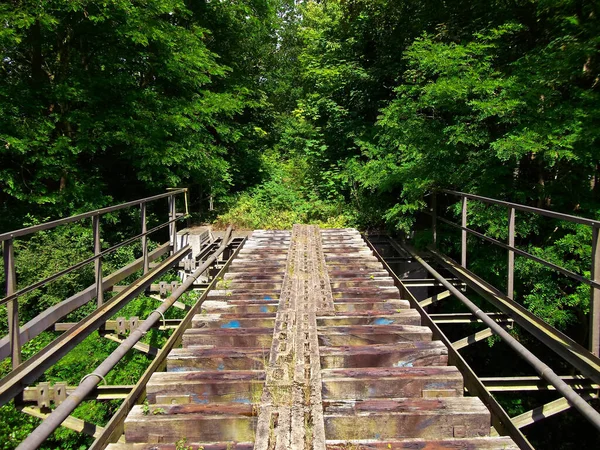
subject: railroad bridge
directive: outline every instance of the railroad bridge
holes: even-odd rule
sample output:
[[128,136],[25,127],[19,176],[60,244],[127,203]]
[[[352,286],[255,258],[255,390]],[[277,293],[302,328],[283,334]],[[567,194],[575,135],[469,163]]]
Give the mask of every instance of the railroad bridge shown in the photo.
[[[59,425],[95,435],[91,449],[129,450],[188,449],[521,449],[532,448],[524,432],[528,425],[570,408],[576,408],[598,433],[600,417],[593,404],[600,386],[600,361],[597,356],[600,275],[599,222],[453,191],[441,194],[460,198],[463,222],[458,225],[438,215],[435,193],[429,198],[433,245],[425,253],[383,235],[366,237],[354,229],[320,229],[315,226],[295,225],[292,230],[258,230],[243,234],[179,231],[176,224],[187,216],[186,190],[173,190],[163,194],[0,235],[3,244],[7,311],[10,332],[0,343],[1,356],[11,358],[13,370],[0,380],[0,404],[14,401],[21,411],[44,419],[40,426],[20,444],[19,449],[37,449]],[[526,257],[592,287],[589,350],[536,317],[513,300],[514,254]],[[515,214],[519,211],[531,212],[592,227],[594,265],[588,279],[514,247]],[[14,241],[36,232],[90,219],[94,235],[94,255],[33,285],[22,287],[16,281]],[[43,382],[44,372],[88,336],[95,332],[120,344],[114,352],[75,386]],[[24,324],[19,321],[19,298],[86,264],[95,265],[96,283]],[[531,368],[532,376],[478,377],[459,351],[497,334]],[[508,256],[508,292],[501,292],[467,269],[467,233],[505,248]],[[501,243],[468,227],[467,200],[504,205],[508,210],[509,242]],[[104,215],[127,208],[139,208],[141,233],[109,248],[101,248],[101,220]],[[518,416],[510,418],[493,393],[511,391],[556,390],[558,399]],[[154,357],[144,374],[134,386],[106,386],[105,377],[129,351],[142,351]],[[120,408],[103,428],[84,422],[70,415],[84,399],[122,399]],[[569,374],[557,372],[509,334],[513,325],[530,334],[570,368]],[[107,254],[140,239],[142,257],[112,274],[103,277],[102,260]],[[461,230],[461,263],[435,249],[440,221]],[[119,317],[119,312],[130,300],[143,293],[154,292],[158,307],[147,317]],[[22,346],[47,330],[61,331],[61,335],[27,360],[22,359]],[[168,220],[150,230],[147,226],[147,206],[168,199]],[[480,323],[476,333],[452,342],[442,330],[446,324]],[[142,339],[147,331],[157,327],[171,332],[163,348],[153,348]],[[61,322],[63,316],[94,300],[98,307],[78,323]],[[464,312],[434,313],[426,309],[451,299],[461,304]],[[168,229],[169,241],[150,252],[147,236]],[[201,293],[191,307],[180,304],[180,295],[194,288]],[[181,321],[164,318],[168,308],[183,307],[187,313]],[[168,272],[178,271],[181,282],[159,281]],[[118,284],[135,273],[140,276],[124,285]],[[186,212],[177,212],[178,197]]]

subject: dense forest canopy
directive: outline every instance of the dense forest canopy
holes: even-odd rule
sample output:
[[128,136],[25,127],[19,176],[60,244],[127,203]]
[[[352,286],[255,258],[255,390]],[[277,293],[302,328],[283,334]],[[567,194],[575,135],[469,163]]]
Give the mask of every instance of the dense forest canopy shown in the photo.
[[57,216],[178,186],[189,186],[197,203],[212,194],[228,221],[236,215],[251,228],[260,225],[273,207],[280,213],[272,225],[285,226],[297,219],[371,226],[386,224],[407,230],[425,192],[434,187],[448,187],[588,215],[596,213],[598,196],[599,38],[598,3],[584,0],[420,1],[350,0],[297,2],[282,0],[219,1],[147,0],[142,1],[14,0],[2,3],[0,105],[2,229],[21,225],[29,213],[33,219]]
[[[170,187],[189,187],[194,220],[250,228],[288,228],[297,221],[329,226],[355,226],[363,230],[380,228],[427,241],[416,220],[432,188],[449,188],[600,219],[600,2],[589,0],[136,0],[5,0],[0,5],[0,231],[158,193]],[[524,259],[517,259],[517,298],[542,318],[585,342],[590,289]],[[519,216],[516,237],[521,248],[583,275],[591,275],[590,228]],[[76,226],[53,237],[41,235],[20,251],[26,266],[16,275],[24,285],[59,264],[59,259],[74,259],[90,251],[91,230]],[[506,253],[473,242],[470,267],[500,287],[504,282]],[[66,292],[90,284],[90,270],[29,299],[25,319],[65,298]],[[506,211],[474,204],[469,211],[470,223],[493,238],[506,239]],[[441,243],[451,254],[455,246],[447,229]],[[111,263],[126,262],[134,253],[124,251]],[[457,205],[445,205],[446,216],[458,215]],[[208,196],[214,198],[216,211],[208,211]],[[14,448],[14,435],[3,448]]]

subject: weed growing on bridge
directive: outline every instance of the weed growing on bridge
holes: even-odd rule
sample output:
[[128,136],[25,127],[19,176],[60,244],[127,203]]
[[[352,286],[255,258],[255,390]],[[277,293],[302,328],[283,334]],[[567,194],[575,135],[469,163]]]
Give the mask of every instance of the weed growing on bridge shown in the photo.
[[[193,450],[193,447],[190,445],[186,445],[187,443],[187,438],[184,437],[175,442],[175,449],[178,450]],[[201,446],[197,448],[199,449],[197,450],[202,450],[205,448]]]

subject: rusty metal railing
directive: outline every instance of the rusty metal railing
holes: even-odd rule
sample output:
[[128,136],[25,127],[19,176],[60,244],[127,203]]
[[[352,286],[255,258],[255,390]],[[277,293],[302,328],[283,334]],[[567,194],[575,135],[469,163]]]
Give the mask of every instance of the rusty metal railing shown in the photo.
[[[507,285],[507,296],[512,300],[514,296],[514,260],[515,254],[525,257],[581,283],[589,285],[591,290],[589,321],[589,349],[595,356],[600,356],[600,221],[556,212],[548,210],[457,191],[443,189],[437,192],[458,197],[461,203],[461,225],[438,216],[436,192],[432,192],[431,211],[427,212],[432,218],[433,245],[436,246],[438,239],[437,220],[450,226],[461,230],[461,266],[467,269],[467,233],[507,250],[508,254]],[[576,273],[551,262],[515,247],[515,222],[516,210],[592,227],[592,266],[589,278]],[[468,199],[494,205],[505,206],[508,210],[507,220],[508,232],[508,242],[504,243],[468,227]]]
[[164,314],[193,284],[217,259],[225,250],[229,244],[233,228],[229,227],[226,232],[219,248],[176,289],[172,293],[161,306],[152,312],[94,371],[82,378],[78,387],[61,403],[56,408],[18,447],[19,450],[32,450],[38,448],[50,435],[71,413],[96,386],[122,359],[158,320],[165,318]]
[[[56,280],[65,275],[94,262],[95,280],[95,295],[99,308],[104,304],[104,292],[102,270],[102,258],[122,247],[141,240],[144,275],[149,272],[149,261],[147,240],[148,236],[168,226],[169,230],[171,255],[175,254],[177,243],[176,235],[177,231],[176,222],[187,217],[187,189],[183,188],[170,191],[166,193],[92,211],[0,234],[0,241],[3,245],[3,253],[6,288],[6,296],[0,300],[0,305],[7,304],[8,326],[8,333],[12,366],[14,370],[22,364],[19,319],[18,299],[25,294],[42,287]],[[17,290],[16,270],[14,252],[14,239],[32,234],[40,231],[52,229],[58,226],[81,221],[88,218],[92,218],[94,256],[88,258],[35,283]],[[101,250],[100,222],[102,215],[132,207],[140,207],[141,223],[141,233],[123,241],[105,250]],[[168,198],[168,220],[148,231],[146,212],[147,204],[164,198]],[[176,196],[184,194],[186,213],[178,214],[176,208]]]

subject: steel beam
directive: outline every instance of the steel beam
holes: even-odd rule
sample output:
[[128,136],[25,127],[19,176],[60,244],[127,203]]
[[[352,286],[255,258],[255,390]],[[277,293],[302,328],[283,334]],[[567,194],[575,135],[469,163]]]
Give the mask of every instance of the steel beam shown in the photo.
[[419,304],[423,307],[425,307],[442,300],[451,296],[451,295],[450,291],[446,290],[442,292],[420,301],[419,300]]
[[[472,229],[462,226],[443,218],[438,217],[438,220],[455,228],[460,229],[481,239],[491,243],[497,246],[513,252],[518,255],[523,256],[579,282],[585,284],[598,288],[600,288],[600,282],[594,280],[583,276],[548,261],[525,251],[504,243]],[[423,213],[428,214],[428,211]]]
[[448,282],[434,269],[415,252],[411,251],[416,260],[420,262],[427,270],[430,274],[443,283],[445,287],[451,291],[473,314],[479,318],[497,334],[501,337],[503,341],[511,348],[541,376],[556,387],[556,388],[596,429],[600,430],[600,414],[592,407],[557,375],[549,366],[544,363],[500,326],[496,322],[480,309],[469,299]]
[[94,260],[95,280],[96,294],[97,302],[97,306],[100,307],[103,303],[103,296],[104,292],[103,288],[102,263],[102,259],[100,255],[102,251],[101,245],[100,230],[100,216],[98,215],[92,217],[93,231],[94,251],[94,255],[98,257]]
[[[153,327],[161,330],[174,329],[178,327],[181,321],[180,319],[165,319],[164,324],[162,320]],[[66,331],[76,326],[78,323],[66,322],[56,323],[54,327],[54,331]],[[119,331],[119,322],[116,320],[107,320],[104,325],[104,330],[109,331]]]
[[[8,332],[8,342],[9,346],[8,351],[11,356],[12,368],[15,369],[21,364],[21,344],[19,322],[19,310],[18,299],[15,298],[7,303]],[[3,242],[3,256],[6,290],[6,297],[13,295],[17,287],[15,266],[14,249],[14,243],[11,238]]]
[[[429,316],[435,323],[448,324],[456,324],[479,323],[483,321],[471,313],[440,313],[438,314],[429,314]],[[511,323],[514,321],[509,317],[502,313],[487,313],[488,317],[492,318],[496,323]]]
[[[41,287],[60,278],[65,275],[83,267],[109,254],[122,247],[130,244],[141,238],[140,234],[119,243],[91,257],[85,259],[42,280],[35,282],[28,286],[23,288],[9,296],[7,296],[0,300],[0,304],[4,304],[16,298]],[[157,226],[147,232],[148,235],[153,233],[171,224],[171,221]]]
[[[153,312],[133,331],[129,335],[94,371],[82,379],[77,389],[60,404],[16,449],[20,450],[32,450],[38,448],[52,433],[76,408],[81,402],[112,369],[159,319],[164,318],[164,314],[168,309],[192,284],[201,274],[205,272],[216,259],[226,248],[232,230],[230,226],[226,233],[221,247],[201,266],[192,274],[188,276],[179,288],[173,292],[167,301]],[[168,259],[173,259],[171,266],[192,250],[189,245]]]
[[136,200],[112,206],[91,211],[77,215],[52,221],[37,225],[32,226],[17,230],[15,230],[0,234],[0,241],[4,241],[8,239],[13,239],[18,237],[28,235],[40,231],[51,229],[61,225],[75,222],[98,215],[102,215],[108,213],[138,205],[142,202],[149,202],[186,192],[187,188],[185,188],[174,191],[172,191],[154,196]]
[[[589,317],[590,323],[589,346],[590,351],[596,356],[600,356],[600,288],[597,286],[592,286],[591,289],[590,310]],[[591,276],[593,281],[600,283],[600,227],[594,226],[592,229],[592,261]]]
[[118,294],[93,312],[81,321],[74,327],[68,330],[10,373],[0,381],[0,405],[4,405],[25,388],[39,378],[43,373],[105,322],[110,317],[141,293],[156,279],[172,268],[177,262],[191,251],[191,246],[186,246],[180,251],[165,260],[159,267],[140,278],[129,286],[128,289]]
[[[437,280],[433,279],[418,279],[403,279],[403,284],[408,287],[443,287],[443,284]],[[459,286],[464,285],[464,282],[457,278],[451,278],[447,280],[454,284]]]
[[461,240],[461,264],[465,269],[467,266],[467,230],[466,232],[467,224],[467,217],[468,199],[464,195],[461,199],[461,217],[462,221]]
[[505,201],[498,200],[482,196],[444,189],[438,190],[441,192],[457,196],[476,200],[491,204],[507,206],[508,207],[512,207],[518,210],[567,221],[580,224],[600,227],[600,221],[561,213],[548,210]]
[[[520,429],[524,427],[540,421],[551,416],[570,409],[572,405],[566,398],[562,397],[561,398],[545,404],[511,419],[514,424]],[[585,393],[580,396],[586,400],[598,398],[598,393]]]
[[141,240],[142,252],[142,261],[143,273],[146,274],[149,270],[149,262],[150,262],[148,253],[147,236],[147,206],[146,202],[142,202],[140,205],[141,232],[142,236]]
[[431,206],[432,228],[432,244],[435,248],[437,245],[437,196],[436,192],[433,192],[431,198]]
[[[99,426],[71,416],[69,416],[62,424],[64,427],[77,432],[86,434],[95,438],[101,435],[104,429]],[[33,407],[22,407],[21,411],[33,417],[44,420],[49,416],[49,414],[41,411],[39,408]]]
[[[518,377],[481,377],[480,379],[485,385],[490,392],[505,392],[555,390],[555,387],[539,376],[520,376]],[[576,390],[596,390],[600,389],[600,385],[592,382],[591,380],[581,376],[560,376],[562,380]]]
[[[507,287],[507,296],[512,299],[514,298],[514,258],[515,254],[513,250],[509,249],[508,252]],[[514,248],[515,244],[515,211],[514,207],[510,207],[508,217],[508,246]]]
[[488,327],[471,335],[454,342],[452,344],[455,350],[459,350],[466,347],[470,345],[481,341],[494,335],[494,332]]

